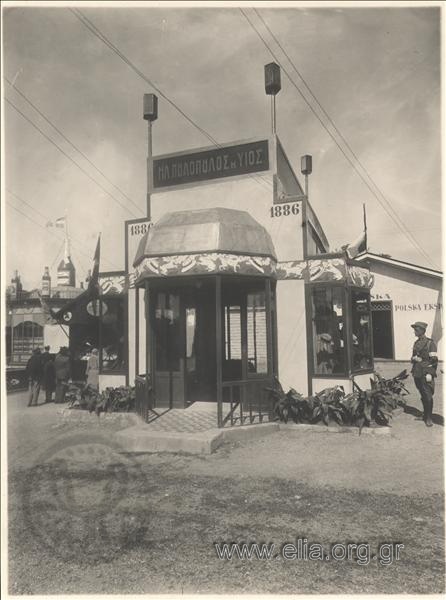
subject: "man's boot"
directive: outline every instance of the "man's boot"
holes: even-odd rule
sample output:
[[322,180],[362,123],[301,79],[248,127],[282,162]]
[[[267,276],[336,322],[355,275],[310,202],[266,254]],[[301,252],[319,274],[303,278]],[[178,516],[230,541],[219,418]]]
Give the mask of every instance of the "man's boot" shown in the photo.
[[427,411],[425,423],[427,427],[431,427],[433,426],[432,415],[432,406],[433,402],[430,402],[430,406],[427,407]]

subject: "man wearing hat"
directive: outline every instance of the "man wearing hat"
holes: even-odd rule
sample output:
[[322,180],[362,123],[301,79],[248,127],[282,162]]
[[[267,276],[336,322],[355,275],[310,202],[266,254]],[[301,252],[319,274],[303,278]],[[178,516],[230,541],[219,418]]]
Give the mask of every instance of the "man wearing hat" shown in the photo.
[[423,322],[416,322],[411,325],[417,338],[413,346],[412,359],[412,373],[415,384],[421,395],[424,410],[423,419],[428,427],[432,426],[433,397],[435,386],[434,379],[436,376],[436,372],[438,360],[436,343],[425,335],[427,324]]

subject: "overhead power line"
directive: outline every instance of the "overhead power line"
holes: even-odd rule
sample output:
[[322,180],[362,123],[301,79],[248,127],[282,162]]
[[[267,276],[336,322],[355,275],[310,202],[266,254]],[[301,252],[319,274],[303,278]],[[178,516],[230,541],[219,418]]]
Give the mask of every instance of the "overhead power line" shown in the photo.
[[80,149],[56,126],[33,102],[5,76],[3,77],[11,87],[35,110],[58,134],[92,166],[103,178],[126,198],[138,211],[142,209],[120,188],[111,181],[103,171],[96,166],[84,152]]
[[114,196],[99,182],[93,177],[75,160],[38,126],[27,116],[11,101],[5,97],[5,101],[18,113],[34,128],[46,139],[53,145],[69,160],[74,164],[92,181],[113,200],[121,206],[125,210],[131,213],[135,217],[139,217],[131,209],[123,204]]
[[430,257],[418,243],[416,239],[410,234],[414,233],[408,229],[380,188],[376,183],[371,175],[351,146],[313,92],[300,72],[276,36],[258,10],[254,7],[253,9],[285,56],[311,96],[323,114],[327,119],[335,131],[347,148],[374,187],[379,193],[389,209],[400,223],[402,228],[402,231],[427,260],[433,264]]
[[[51,234],[58,239],[63,241],[65,239],[54,231],[39,223],[34,219],[11,203],[7,201],[10,206],[29,220],[44,230],[47,234]],[[8,188],[5,188],[7,192],[16,199],[29,207],[47,222],[50,220],[48,216],[34,208],[32,205],[14,192]],[[88,255],[82,248],[84,248],[86,243],[73,236],[69,237],[73,240],[78,242],[73,244],[80,253],[87,257],[91,262],[92,256]],[[118,267],[113,263],[106,259],[103,261],[109,264],[114,270],[118,270]]]
[[[199,125],[175,102],[165,93],[148,77],[126,56],[118,48],[99,28],[78,9],[74,8],[67,8],[86,28],[109,48],[114,53],[135,73],[161,96],[167,102],[190,124],[195,128],[213,144],[219,147],[223,147],[215,138]],[[250,175],[251,178],[255,180],[260,184],[267,185],[269,190],[272,186],[271,183],[260,176]]]
[[341,146],[333,134],[328,128],[315,109],[283,66],[265,39],[246,13],[240,7],[240,11],[256,34],[260,39],[276,62],[280,65],[286,76],[296,90],[338,147],[339,149],[372,194],[395,223],[400,231],[407,237],[412,244],[423,256],[429,263],[435,266],[431,258],[419,244],[409,231],[397,214],[383,193],[370,175],[333,122],[302,77],[292,61],[256,9],[254,9],[263,23],[285,55],[296,72],[301,78],[320,108],[331,123],[335,130],[344,142],[349,150],[381,196],[382,200],[364,176],[358,169],[352,160]]

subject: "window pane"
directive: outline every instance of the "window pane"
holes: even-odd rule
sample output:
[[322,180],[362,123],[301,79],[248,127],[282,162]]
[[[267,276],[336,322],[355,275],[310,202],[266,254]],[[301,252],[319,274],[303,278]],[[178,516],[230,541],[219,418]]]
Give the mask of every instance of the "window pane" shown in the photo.
[[248,294],[247,301],[247,331],[248,353],[248,373],[267,373],[268,369],[267,358],[267,340],[266,317],[265,292],[257,292],[259,293]]
[[358,291],[352,290],[351,294],[352,302],[352,349],[353,371],[370,370],[373,366],[370,329],[371,318],[370,317],[370,295],[368,291]]
[[313,366],[315,374],[345,374],[345,349],[343,323],[343,289],[338,287],[315,287],[312,291],[312,319],[313,341]]
[[224,324],[225,358],[223,366],[223,379],[227,381],[238,380],[242,379],[242,360],[241,325],[241,309],[240,305],[232,304],[226,304],[224,307]]
[[192,373],[196,371],[196,348],[197,322],[196,307],[186,307],[186,369],[188,373]]

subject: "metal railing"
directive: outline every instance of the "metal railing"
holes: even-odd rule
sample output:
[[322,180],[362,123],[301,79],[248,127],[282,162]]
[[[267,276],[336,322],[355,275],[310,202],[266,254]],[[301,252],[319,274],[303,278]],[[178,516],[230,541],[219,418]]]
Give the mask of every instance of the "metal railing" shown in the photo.
[[219,412],[219,427],[237,426],[263,423],[272,420],[272,401],[270,398],[269,392],[264,389],[272,386],[271,378],[255,378],[247,380],[231,381],[222,383],[222,408]]
[[141,375],[135,377],[135,411],[146,423],[149,422],[150,415],[153,410],[153,392],[150,375],[146,376],[139,376]]

